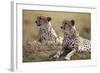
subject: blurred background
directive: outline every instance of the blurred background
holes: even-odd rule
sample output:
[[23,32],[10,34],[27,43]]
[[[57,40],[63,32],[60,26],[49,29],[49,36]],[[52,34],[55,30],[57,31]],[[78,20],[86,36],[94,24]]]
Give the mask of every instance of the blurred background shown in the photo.
[[38,29],[35,23],[36,17],[41,15],[46,16],[48,16],[52,18],[51,23],[52,23],[52,27],[53,27],[57,34],[58,35],[63,36],[63,34],[60,28],[61,25],[63,20],[65,19],[72,20],[72,19],[75,20],[75,25],[80,34],[80,36],[85,37],[83,38],[92,39],[90,38],[91,36],[91,14],[89,13],[82,13],[68,12],[55,12],[45,11],[41,11],[27,10],[23,10],[23,42],[25,42],[27,40],[33,40],[37,39],[38,33]]

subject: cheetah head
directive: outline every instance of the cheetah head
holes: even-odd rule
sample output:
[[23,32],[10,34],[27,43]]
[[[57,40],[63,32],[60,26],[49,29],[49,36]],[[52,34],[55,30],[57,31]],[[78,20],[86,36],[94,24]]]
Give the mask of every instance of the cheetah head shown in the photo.
[[45,26],[51,21],[51,17],[41,16],[37,16],[37,18],[35,22],[36,23],[38,27]]
[[72,30],[75,29],[75,21],[73,20],[68,21],[70,20],[64,20],[62,23],[61,29],[68,33]]

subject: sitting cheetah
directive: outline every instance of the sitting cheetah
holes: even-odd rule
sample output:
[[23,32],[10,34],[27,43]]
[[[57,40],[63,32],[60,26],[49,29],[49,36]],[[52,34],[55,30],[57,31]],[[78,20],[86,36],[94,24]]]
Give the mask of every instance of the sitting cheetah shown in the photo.
[[77,51],[84,51],[91,52],[91,48],[90,41],[79,36],[79,34],[76,29],[75,26],[75,21],[74,20],[68,21],[70,20],[64,20],[62,24],[61,29],[65,30],[64,31],[64,35],[62,49],[56,53],[53,57],[58,58],[63,55],[63,56],[67,56],[65,58],[66,60],[70,60],[70,57]]
[[51,21],[50,23],[51,19],[51,17],[43,16],[37,16],[37,20],[35,22],[39,28],[39,36],[38,34],[39,38],[38,41],[42,43],[46,43],[44,42],[49,43],[47,42],[51,43],[49,42],[53,43],[51,42],[57,43],[55,42],[62,44],[62,40],[64,40],[60,37],[58,37],[55,31],[51,25]]

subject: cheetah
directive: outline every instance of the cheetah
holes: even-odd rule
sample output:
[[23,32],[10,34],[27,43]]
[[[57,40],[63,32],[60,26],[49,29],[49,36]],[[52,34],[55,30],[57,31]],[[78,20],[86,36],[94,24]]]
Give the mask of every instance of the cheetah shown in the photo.
[[63,29],[64,33],[63,44],[62,45],[62,49],[57,52],[53,57],[55,58],[59,58],[61,56],[65,56],[66,61],[67,60],[70,60],[70,57],[75,54],[76,51],[80,51],[78,52],[82,51],[91,52],[91,47],[90,40],[85,39],[79,36],[79,34],[75,27],[75,21],[73,20],[68,21],[70,20],[64,20],[62,23],[61,29]]
[[37,20],[35,22],[39,28],[39,32],[38,37],[39,35],[38,41],[42,43],[43,43],[47,42],[46,43],[48,42],[51,43],[49,42],[53,43],[51,42],[58,43],[62,44],[62,40],[63,40],[60,36],[59,38],[52,26],[50,20],[51,22],[51,17],[43,16],[37,16]]

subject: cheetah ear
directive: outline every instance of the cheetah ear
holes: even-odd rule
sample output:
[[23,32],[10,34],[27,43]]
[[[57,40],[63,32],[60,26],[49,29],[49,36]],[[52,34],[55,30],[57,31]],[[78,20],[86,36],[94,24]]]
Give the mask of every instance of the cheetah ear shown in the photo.
[[76,25],[75,24],[75,21],[73,20],[71,20],[72,26]]
[[50,21],[51,21],[51,17],[47,17],[47,20]]

